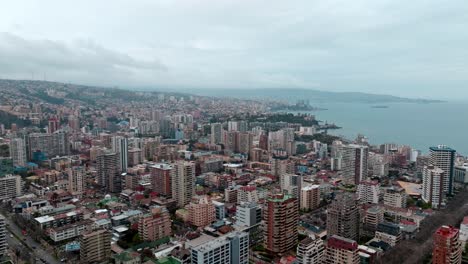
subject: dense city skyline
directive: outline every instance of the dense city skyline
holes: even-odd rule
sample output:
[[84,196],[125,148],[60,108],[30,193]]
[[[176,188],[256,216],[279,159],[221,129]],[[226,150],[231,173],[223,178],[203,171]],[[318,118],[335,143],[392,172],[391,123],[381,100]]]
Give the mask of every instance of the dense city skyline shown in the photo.
[[278,1],[256,0],[105,0],[101,1],[19,0],[1,4],[0,13],[0,264],[417,264],[468,264],[468,146],[466,142],[468,103],[468,70],[466,1],[404,0],[316,0]]
[[466,88],[468,60],[463,44],[468,39],[464,9],[467,5],[465,1],[382,1],[300,1],[296,3],[263,1],[182,1],[82,1],[66,4],[60,1],[17,1],[6,3],[0,11],[0,58],[0,78],[43,79],[92,85],[116,86],[131,88],[275,88],[303,88],[330,91],[350,91],[438,99],[468,99]]

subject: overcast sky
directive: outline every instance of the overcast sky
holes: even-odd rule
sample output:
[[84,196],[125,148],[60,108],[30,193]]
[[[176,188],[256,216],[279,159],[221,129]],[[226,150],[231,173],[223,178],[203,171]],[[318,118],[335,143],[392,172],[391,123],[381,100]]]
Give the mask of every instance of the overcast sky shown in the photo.
[[129,0],[29,1],[15,0],[3,2],[0,11],[0,78],[28,79],[33,78],[77,83],[123,87],[188,88],[306,88],[333,91],[355,91],[390,94],[402,96],[437,98],[468,98],[468,0],[305,0],[301,1],[245,0]]

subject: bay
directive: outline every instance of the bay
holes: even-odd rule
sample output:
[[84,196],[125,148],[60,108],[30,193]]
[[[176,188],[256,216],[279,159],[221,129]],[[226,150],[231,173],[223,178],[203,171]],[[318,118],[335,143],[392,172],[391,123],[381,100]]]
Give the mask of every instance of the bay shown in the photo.
[[339,135],[349,139],[355,139],[358,134],[362,134],[369,138],[370,144],[396,143],[402,145],[408,145],[427,154],[430,146],[444,144],[456,149],[458,153],[466,156],[468,152],[468,102],[445,102],[441,103],[389,103],[384,105],[388,108],[374,108],[372,104],[360,103],[311,103],[313,105],[328,110],[308,112],[314,114],[318,120],[334,123],[343,129],[329,130],[330,134]]

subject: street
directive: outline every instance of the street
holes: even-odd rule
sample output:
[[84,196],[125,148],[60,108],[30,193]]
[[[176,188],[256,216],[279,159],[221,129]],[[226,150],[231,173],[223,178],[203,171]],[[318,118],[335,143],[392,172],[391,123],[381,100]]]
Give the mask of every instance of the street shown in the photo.
[[36,259],[44,260],[43,261],[48,264],[59,264],[60,262],[51,255],[44,250],[41,245],[28,236],[23,236],[21,229],[8,217],[10,216],[5,216],[5,221],[7,225],[7,229],[14,235],[12,239],[9,234],[7,237],[7,241],[11,248],[17,247],[21,247],[25,250],[29,250],[31,254],[33,254]]

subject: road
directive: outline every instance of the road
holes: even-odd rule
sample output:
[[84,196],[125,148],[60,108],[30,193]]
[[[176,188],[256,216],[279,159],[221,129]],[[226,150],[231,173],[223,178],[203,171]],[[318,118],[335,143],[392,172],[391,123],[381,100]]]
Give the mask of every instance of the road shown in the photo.
[[432,215],[426,218],[421,225],[420,230],[415,239],[407,240],[402,241],[396,246],[387,252],[385,254],[380,263],[391,264],[393,263],[398,264],[404,264],[423,263],[424,258],[430,255],[432,250],[432,237],[437,228],[443,225],[450,225],[458,227],[464,216],[468,215],[468,192],[465,188],[452,199],[448,202],[448,206],[444,209],[437,211]]
[[56,260],[53,256],[44,250],[41,245],[28,236],[23,236],[21,229],[8,217],[10,216],[5,216],[5,221],[7,225],[7,229],[14,235],[12,239],[8,234],[7,240],[10,246],[9,247],[22,245],[25,250],[30,250],[34,257],[40,259],[44,260],[48,264],[60,264],[60,261]]

